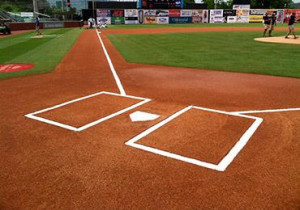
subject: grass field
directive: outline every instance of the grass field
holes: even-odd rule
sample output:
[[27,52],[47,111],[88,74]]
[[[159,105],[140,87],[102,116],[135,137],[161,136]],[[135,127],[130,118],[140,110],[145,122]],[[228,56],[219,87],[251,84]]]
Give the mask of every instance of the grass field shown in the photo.
[[53,29],[49,30],[42,30],[42,33],[50,36],[42,38],[37,39],[31,38],[36,34],[32,32],[8,37],[0,39],[0,49],[2,53],[0,55],[0,64],[17,63],[33,64],[36,66],[28,71],[23,71],[4,73],[0,73],[0,79],[4,79],[9,78],[34,74],[38,74],[50,72],[55,69],[56,66],[62,59],[72,46],[83,30],[77,29]]
[[[300,77],[300,73],[297,66],[300,66],[300,62],[299,58],[300,50],[299,46],[295,45],[264,43],[254,41],[254,38],[261,37],[261,32],[203,32],[199,33],[185,33],[155,34],[147,35],[143,34],[135,35],[126,35],[122,34],[116,35],[108,35],[109,38],[121,54],[128,62],[150,64],[158,65],[186,67],[203,69],[242,72],[282,76],[295,77]],[[273,36],[281,36],[286,32],[275,32]]]

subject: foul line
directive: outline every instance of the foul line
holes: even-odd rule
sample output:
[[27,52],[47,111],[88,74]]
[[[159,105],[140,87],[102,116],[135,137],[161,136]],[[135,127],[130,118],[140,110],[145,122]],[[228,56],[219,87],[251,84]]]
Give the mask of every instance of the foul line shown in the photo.
[[260,113],[268,113],[283,112],[298,111],[300,111],[300,108],[289,108],[285,109],[278,109],[262,110],[256,110],[242,111],[238,111],[232,112],[230,113],[241,114],[245,114]]
[[96,28],[96,33],[98,37],[102,47],[107,60],[113,75],[119,90],[121,95],[124,96],[126,95],[126,93],[120,80],[120,78],[119,78],[113,65],[109,55],[108,54],[104,44],[99,34],[97,29]]

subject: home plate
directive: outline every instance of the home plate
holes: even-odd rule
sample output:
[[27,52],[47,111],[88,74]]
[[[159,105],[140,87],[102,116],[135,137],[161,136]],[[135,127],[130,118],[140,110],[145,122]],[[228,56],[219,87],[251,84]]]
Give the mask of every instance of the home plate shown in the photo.
[[130,118],[132,122],[147,121],[155,120],[156,119],[160,117],[161,116],[145,112],[139,111],[137,111],[135,112],[131,114],[130,113]]

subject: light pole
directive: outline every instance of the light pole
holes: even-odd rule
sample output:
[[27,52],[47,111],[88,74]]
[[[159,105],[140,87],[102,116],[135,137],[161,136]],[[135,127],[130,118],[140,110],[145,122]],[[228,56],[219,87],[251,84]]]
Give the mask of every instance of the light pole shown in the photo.
[[34,17],[36,17],[38,12],[38,9],[37,0],[33,0],[33,9]]
[[217,9],[217,6],[218,0],[214,0],[214,9]]

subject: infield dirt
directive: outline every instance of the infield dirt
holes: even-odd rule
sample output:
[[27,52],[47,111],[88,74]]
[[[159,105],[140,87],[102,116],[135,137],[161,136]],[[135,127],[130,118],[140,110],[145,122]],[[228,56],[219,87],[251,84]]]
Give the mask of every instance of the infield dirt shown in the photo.
[[[134,209],[149,208],[153,209],[164,208],[195,208],[204,209],[208,208],[245,209],[251,208],[280,209],[298,209],[300,205],[300,168],[299,164],[300,156],[299,128],[300,112],[264,113],[252,115],[262,117],[264,121],[245,147],[225,172],[219,172],[128,147],[123,143],[186,106],[193,105],[229,111],[255,110],[300,107],[300,80],[291,78],[201,70],[195,69],[166,67],[126,63],[104,34],[114,32],[108,29],[101,34],[113,63],[128,94],[153,99],[149,103],[81,132],[74,132],[26,118],[26,114],[100,91],[119,92],[94,30],[87,30],[81,36],[68,54],[53,73],[5,80],[0,82],[1,125],[0,158],[0,207],[4,209],[35,209],[39,208],[72,209],[111,209],[115,208]],[[234,122],[231,127],[230,119],[205,113],[201,122],[201,129],[212,130],[212,119],[220,124],[214,128],[216,133],[224,132],[224,128],[229,129],[234,133],[245,129],[244,122]],[[128,115],[137,110],[162,115],[156,121],[132,123]],[[165,127],[155,141],[167,140],[169,145],[176,136],[173,129]],[[218,159],[220,154],[226,153],[227,146],[221,146],[209,155],[212,160]],[[187,145],[189,154],[203,154],[205,147],[201,149]],[[181,128],[189,127],[189,121],[179,117]],[[190,118],[199,117],[198,113],[191,113]],[[75,113],[86,113],[83,107]],[[186,143],[195,141],[187,136]],[[220,138],[225,143],[232,139]],[[176,130],[182,134],[186,130]]]

